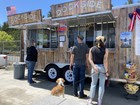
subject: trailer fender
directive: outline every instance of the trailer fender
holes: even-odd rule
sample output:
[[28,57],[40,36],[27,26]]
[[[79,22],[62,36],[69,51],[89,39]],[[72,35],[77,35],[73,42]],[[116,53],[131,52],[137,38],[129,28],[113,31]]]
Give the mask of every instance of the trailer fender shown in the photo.
[[68,64],[70,63],[53,63],[56,65],[60,68],[62,69],[63,68],[70,65]]

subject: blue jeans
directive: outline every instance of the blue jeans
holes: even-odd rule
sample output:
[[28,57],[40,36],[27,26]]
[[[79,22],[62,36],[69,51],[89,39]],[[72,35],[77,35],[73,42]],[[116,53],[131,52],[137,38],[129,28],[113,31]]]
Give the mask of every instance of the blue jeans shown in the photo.
[[32,77],[33,77],[33,73],[36,62],[32,61],[27,61],[28,74],[28,82],[31,83],[33,82]]
[[84,86],[85,76],[85,72],[86,66],[82,65],[74,65],[73,68],[73,74],[74,78],[73,82],[74,94],[74,95],[78,95],[78,87],[79,89],[80,90],[79,95],[83,95],[84,93]]
[[95,73],[93,69],[92,68],[92,73],[91,77],[92,75],[92,80],[90,90],[90,98],[93,99],[95,95],[96,91],[96,86],[99,78],[99,88],[98,97],[98,101],[100,101],[101,103],[104,94],[105,88],[104,90],[105,86],[105,80],[106,78],[104,65],[102,64],[96,64],[97,67],[99,71],[98,73]]

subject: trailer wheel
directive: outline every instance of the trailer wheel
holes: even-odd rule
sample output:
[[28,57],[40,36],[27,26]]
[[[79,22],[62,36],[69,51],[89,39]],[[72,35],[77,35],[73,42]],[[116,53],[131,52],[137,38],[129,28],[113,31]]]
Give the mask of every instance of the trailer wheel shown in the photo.
[[68,68],[70,67],[64,67],[63,69],[63,73],[62,77],[65,79],[66,83],[72,83],[73,81],[73,71]]
[[47,80],[48,79],[51,81],[56,81],[58,77],[59,79],[60,75],[60,71],[59,68],[55,65],[49,65],[49,66],[45,68],[46,74],[47,76]]

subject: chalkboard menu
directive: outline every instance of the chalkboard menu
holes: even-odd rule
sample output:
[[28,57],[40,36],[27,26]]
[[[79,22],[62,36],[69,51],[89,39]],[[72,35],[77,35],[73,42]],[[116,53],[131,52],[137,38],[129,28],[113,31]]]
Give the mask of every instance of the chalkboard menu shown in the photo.
[[58,38],[56,33],[54,31],[51,35],[51,48],[57,48],[58,46]]
[[78,31],[78,27],[70,27],[69,30],[69,47],[71,47],[77,44],[78,43],[77,40]]

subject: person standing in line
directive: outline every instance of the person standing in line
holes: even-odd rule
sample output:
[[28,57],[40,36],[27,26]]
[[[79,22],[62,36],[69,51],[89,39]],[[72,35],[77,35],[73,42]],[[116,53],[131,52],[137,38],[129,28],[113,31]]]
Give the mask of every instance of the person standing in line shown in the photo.
[[[84,43],[83,42],[84,37],[82,35],[78,35],[77,38],[78,44],[72,48],[71,56],[70,61],[70,68],[71,70],[73,65],[73,69],[74,81],[73,80],[74,95],[75,97],[84,98],[88,96],[84,94],[85,75],[86,65],[88,66],[89,62],[88,64],[88,46]],[[79,95],[78,92],[78,86],[79,88]]]
[[33,39],[30,43],[29,47],[27,47],[27,57],[26,57],[28,72],[28,81],[31,85],[31,83],[35,83],[35,80],[34,82],[32,78],[33,76],[33,72],[35,67],[36,61],[37,63],[37,58],[38,54],[37,49],[36,49],[34,40]]
[[106,51],[104,43],[105,41],[105,37],[103,36],[99,36],[97,37],[96,38],[96,46],[94,46],[90,49],[89,54],[89,61],[91,65],[92,68],[91,73],[92,80],[90,90],[90,96],[89,94],[90,99],[88,101],[88,105],[93,105],[92,102],[92,101],[94,98],[96,90],[96,86],[99,78],[99,85],[98,100],[98,105],[101,105],[104,93],[105,83],[106,76],[109,76],[107,69],[105,69],[104,64],[104,59],[108,58],[106,56]]

